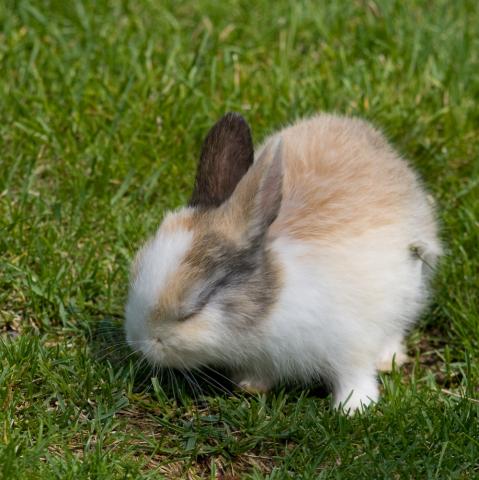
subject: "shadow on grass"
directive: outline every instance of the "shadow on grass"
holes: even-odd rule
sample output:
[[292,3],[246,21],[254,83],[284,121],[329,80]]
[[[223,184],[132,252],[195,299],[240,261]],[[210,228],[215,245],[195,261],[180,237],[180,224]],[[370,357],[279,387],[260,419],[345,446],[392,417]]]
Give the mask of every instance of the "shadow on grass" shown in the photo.
[[[155,384],[160,385],[165,395],[169,398],[175,399],[187,397],[191,401],[197,402],[206,397],[225,397],[250,395],[233,382],[226,371],[206,367],[196,371],[184,371],[155,367],[149,364],[140,354],[133,352],[126,342],[121,319],[111,316],[105,316],[102,320],[93,326],[88,333],[92,352],[96,361],[100,363],[108,363],[116,372],[122,370],[130,376],[133,368],[133,391],[138,393],[148,391],[155,388]],[[326,398],[329,392],[324,385],[317,383],[308,386],[308,396],[320,398]],[[304,394],[304,387],[292,385],[287,388],[289,396],[294,398]],[[281,386],[272,391],[279,391],[285,387]]]
[[138,353],[133,352],[126,342],[121,319],[106,316],[89,331],[91,350],[97,362],[110,364],[115,371],[124,370],[126,374],[131,375],[131,368],[133,372],[133,390],[138,393],[151,390],[155,383],[159,384],[165,395],[169,398],[175,399],[187,397],[191,400],[196,400],[200,397],[211,396],[220,396],[227,397],[241,393],[228,377],[226,373],[212,369],[203,369],[197,372],[189,371],[185,372],[174,369],[159,368],[151,365]]

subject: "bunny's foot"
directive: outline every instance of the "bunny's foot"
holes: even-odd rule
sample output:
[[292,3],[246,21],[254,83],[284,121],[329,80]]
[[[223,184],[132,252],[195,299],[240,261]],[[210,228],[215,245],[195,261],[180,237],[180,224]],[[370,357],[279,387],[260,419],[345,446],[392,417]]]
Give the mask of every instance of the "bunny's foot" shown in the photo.
[[379,371],[384,372],[389,372],[393,369],[393,364],[399,367],[410,360],[401,341],[401,337],[394,337],[384,345],[383,349],[376,363],[376,367]]
[[257,377],[253,375],[244,374],[238,375],[234,378],[236,384],[241,390],[251,394],[256,394],[267,393],[271,389],[272,385],[271,381],[267,379]]
[[351,372],[347,375],[340,376],[335,383],[333,391],[334,403],[335,408],[338,408],[348,414],[353,414],[358,411],[377,401],[379,396],[379,392],[375,373],[375,371],[363,371]]

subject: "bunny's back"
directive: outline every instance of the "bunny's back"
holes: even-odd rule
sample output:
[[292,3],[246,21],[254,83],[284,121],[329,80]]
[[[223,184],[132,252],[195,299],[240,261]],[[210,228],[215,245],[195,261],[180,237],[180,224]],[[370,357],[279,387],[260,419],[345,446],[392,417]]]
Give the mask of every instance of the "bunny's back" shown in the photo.
[[408,165],[390,146],[382,134],[365,121],[323,114],[300,122],[288,127],[266,140],[265,146],[279,135],[282,139],[284,170],[283,198],[280,212],[277,219],[270,228],[270,235],[274,237],[286,235],[301,240],[323,244],[333,244],[352,236],[358,236],[371,230],[390,225],[400,225],[409,230],[419,231],[434,240],[436,234],[434,216],[425,194],[415,174]]

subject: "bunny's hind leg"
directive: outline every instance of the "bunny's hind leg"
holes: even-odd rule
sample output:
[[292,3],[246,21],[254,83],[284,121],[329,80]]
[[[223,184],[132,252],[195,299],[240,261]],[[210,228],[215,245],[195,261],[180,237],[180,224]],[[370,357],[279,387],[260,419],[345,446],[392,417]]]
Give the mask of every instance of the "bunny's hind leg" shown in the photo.
[[393,335],[383,344],[382,350],[376,362],[376,367],[378,371],[385,372],[391,372],[393,365],[400,366],[409,361],[409,358],[402,342],[402,335]]
[[339,408],[347,413],[352,414],[378,400],[379,394],[378,386],[376,378],[376,372],[374,368],[363,368],[357,367],[337,372],[337,377],[333,382],[333,396],[335,408]]

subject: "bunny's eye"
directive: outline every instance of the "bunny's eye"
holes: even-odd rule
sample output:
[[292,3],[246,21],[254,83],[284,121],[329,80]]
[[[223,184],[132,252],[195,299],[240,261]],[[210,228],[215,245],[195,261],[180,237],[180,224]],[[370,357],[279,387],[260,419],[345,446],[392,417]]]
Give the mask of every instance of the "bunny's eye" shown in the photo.
[[198,312],[196,311],[189,313],[183,316],[178,319],[179,322],[183,322],[189,320],[195,316]]
[[178,318],[178,322],[183,322],[192,319],[196,315],[200,313],[203,309],[209,302],[214,295],[221,289],[223,285],[227,284],[227,276],[221,277],[212,284],[207,286],[207,288],[199,294],[193,307],[189,306],[185,308],[188,309],[193,308],[193,310],[189,312]]

